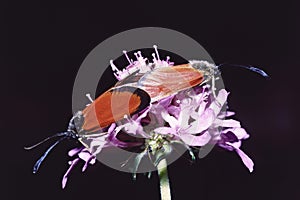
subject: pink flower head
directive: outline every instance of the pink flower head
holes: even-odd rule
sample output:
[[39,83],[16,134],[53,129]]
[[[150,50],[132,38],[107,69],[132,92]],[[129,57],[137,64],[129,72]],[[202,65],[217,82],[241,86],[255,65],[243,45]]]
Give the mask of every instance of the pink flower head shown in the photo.
[[[105,134],[100,134],[90,138],[89,148],[79,148],[74,149],[69,152],[69,156],[78,156],[74,160],[70,162],[70,166],[63,178],[62,185],[64,189],[69,173],[75,165],[82,159],[85,163],[82,171],[85,171],[89,164],[94,164],[96,155],[102,153],[102,149],[113,146],[124,149],[135,147],[141,147],[142,151],[136,158],[134,174],[143,157],[150,156],[157,156],[153,161],[154,166],[161,157],[172,152],[171,143],[178,143],[182,144],[189,150],[195,147],[202,147],[208,144],[216,144],[220,147],[230,151],[235,151],[240,157],[245,166],[252,172],[254,163],[241,149],[242,140],[247,139],[249,136],[245,130],[241,126],[240,122],[232,119],[226,119],[235,113],[228,111],[224,111],[229,93],[224,89],[216,91],[209,85],[204,84],[184,90],[151,103],[147,108],[140,112],[131,116],[125,116],[121,123],[113,123],[107,129]],[[173,63],[168,60],[161,60],[156,50],[156,54],[153,54],[153,63],[146,63],[147,59],[143,58],[140,52],[135,53],[136,61],[129,59],[125,51],[129,64],[124,70],[120,70],[111,62],[112,68],[117,79],[121,80],[138,71],[142,71],[146,72],[163,67],[170,67]],[[161,153],[161,149],[166,150]]]
[[69,175],[72,170],[77,163],[81,160],[83,160],[85,163],[82,169],[82,172],[84,172],[89,164],[95,164],[96,160],[96,159],[86,148],[82,147],[80,148],[75,148],[69,151],[68,155],[72,157],[75,156],[77,156],[78,157],[71,161],[69,161],[70,166],[69,168],[64,175],[62,181],[62,188],[65,188],[68,178]]

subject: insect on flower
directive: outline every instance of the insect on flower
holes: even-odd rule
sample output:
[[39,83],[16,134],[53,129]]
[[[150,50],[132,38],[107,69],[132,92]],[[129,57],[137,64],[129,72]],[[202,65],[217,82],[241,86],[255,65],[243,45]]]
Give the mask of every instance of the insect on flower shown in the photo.
[[[222,98],[216,94],[215,81],[219,78],[220,72],[219,67],[206,61],[190,61],[185,64],[172,66],[174,63],[170,62],[168,56],[166,60],[160,60],[156,44],[154,45],[153,62],[149,63],[145,57],[144,59],[139,50],[135,55],[137,61],[130,60],[126,52],[124,53],[129,63],[128,67],[122,71],[117,68],[111,60],[110,64],[118,81],[114,86],[94,100],[81,111],[77,112],[71,119],[67,131],[49,137],[37,144],[25,149],[31,149],[52,138],[59,137],[59,139],[52,145],[48,149],[41,157],[34,166],[33,172],[36,173],[43,161],[52,149],[61,141],[67,138],[72,138],[80,141],[86,147],[90,146],[83,140],[88,139],[94,139],[91,143],[96,143],[101,146],[105,145],[105,141],[108,140],[113,143],[116,134],[123,128],[127,128],[128,133],[138,133],[146,139],[146,153],[152,152],[156,152],[165,146],[165,142],[171,140],[164,132],[173,133],[173,136],[179,138],[178,141],[183,140],[187,145],[194,146],[201,143],[185,142],[187,138],[194,138],[197,136],[191,135],[187,135],[196,128],[205,130],[205,123],[195,120],[198,124],[197,126],[189,125],[188,122],[182,123],[182,116],[194,112],[193,118],[205,108],[206,102],[203,108],[200,105],[203,99],[210,97],[218,104],[223,105],[228,93],[221,92],[225,98]],[[157,134],[152,134],[146,133],[142,128],[140,121],[148,115],[149,109],[153,103],[153,111],[157,105],[163,105],[171,100],[176,94],[179,102],[179,97],[183,91],[187,91],[193,88],[200,90],[201,97],[197,96],[193,99],[197,105],[196,109],[190,107],[193,103],[184,98],[179,106],[168,107],[178,119],[158,109],[159,115],[171,127],[163,127],[155,129]],[[222,145],[230,150],[235,148],[237,152],[239,149],[230,143],[247,136],[236,137],[236,136],[229,137],[232,131],[227,130],[228,134],[222,136]],[[207,112],[200,116],[199,119],[204,116],[213,116],[218,115],[220,111],[214,113],[213,105],[211,104]],[[84,159],[88,164],[101,149],[90,150],[90,157]],[[253,67],[241,66],[267,77],[269,76],[260,69]],[[122,125],[116,128],[116,123],[125,119],[130,122],[128,126]],[[207,90],[206,83],[210,86],[212,96]],[[86,149],[76,151],[86,155]],[[122,146],[122,142],[118,142],[118,146]],[[156,160],[154,163],[158,164],[160,160]],[[180,127],[181,124],[187,124],[183,127]],[[78,161],[76,159],[71,166]],[[65,185],[66,179],[63,180]],[[203,127],[199,127],[201,123]]]

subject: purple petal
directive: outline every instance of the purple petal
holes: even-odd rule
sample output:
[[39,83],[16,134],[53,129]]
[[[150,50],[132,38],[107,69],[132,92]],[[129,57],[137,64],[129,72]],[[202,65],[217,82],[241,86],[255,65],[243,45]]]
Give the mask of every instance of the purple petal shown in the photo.
[[207,103],[205,102],[201,102],[198,109],[198,114],[201,115],[202,115],[205,110]]
[[235,148],[240,148],[242,143],[242,142],[243,141],[239,140],[236,142],[232,142],[234,143],[228,142],[226,142],[226,144],[231,146]]
[[85,163],[82,169],[82,172],[85,172],[86,168],[87,170],[88,162],[85,162]]
[[78,147],[80,148],[75,148],[70,150],[68,153],[69,156],[71,157],[77,154],[81,151],[82,151],[84,147]]
[[232,132],[239,140],[244,139],[245,139],[249,138],[249,134],[246,132],[244,128],[229,128],[231,129],[227,129],[223,131],[223,133]]
[[244,128],[235,128],[231,131],[237,136],[238,139],[245,139],[249,138],[249,134],[246,132]]
[[202,132],[209,128],[211,126],[215,119],[214,111],[211,109],[207,109],[200,117],[193,122],[192,121],[191,126],[187,131],[188,133],[193,134],[201,133]]
[[177,93],[173,100],[173,105],[178,106],[180,105],[181,101],[187,97],[186,92],[184,91],[180,91],[182,92]]
[[109,128],[108,130],[108,134],[109,133],[113,132],[116,127],[116,124],[114,123],[112,123]]
[[161,112],[163,111],[159,110],[151,109],[151,111],[150,111],[148,116],[149,118],[149,122],[150,122],[149,126],[163,126],[165,124],[165,120],[163,118]]
[[129,134],[133,135],[137,135],[137,131],[139,127],[139,124],[134,121],[130,122],[132,123],[127,123],[123,125],[124,131],[128,133]]
[[231,119],[225,120],[216,119],[214,123],[215,125],[223,127],[241,127],[241,125],[239,121]]
[[229,131],[225,132],[227,133],[223,133],[221,134],[222,142],[224,143],[228,143],[226,142],[233,143],[238,142],[239,140],[233,132]]
[[162,111],[161,114],[164,120],[169,123],[169,125],[173,128],[175,128],[179,125],[177,120],[172,116],[171,116],[167,113],[164,111]]
[[148,113],[149,112],[152,105],[150,104],[151,105],[147,107],[143,110],[136,114],[132,115],[129,121],[130,123],[132,120],[137,122],[140,123],[142,119],[146,117]]
[[150,106],[148,106],[143,112],[136,120],[138,122],[139,122],[144,118],[145,118],[150,110]]
[[100,149],[96,151],[98,153],[93,153],[93,155],[95,155],[101,152],[102,148],[111,146],[115,146],[123,148],[130,147],[139,146],[143,144],[140,142],[125,142],[118,138],[117,136],[123,136],[124,133],[126,136],[127,137],[133,137],[133,136],[128,134],[125,132],[121,132],[117,133],[115,132],[109,136],[108,141],[110,142],[106,143],[105,144],[105,145],[101,147],[99,147]]
[[207,100],[208,94],[207,92],[204,92],[204,87],[203,89],[203,93],[199,94],[195,96],[194,95],[194,100],[195,100],[197,105],[199,105],[203,103],[206,104],[206,100],[205,102],[206,98]]
[[95,138],[91,141],[90,146],[91,148],[96,147],[100,147],[104,146],[105,143],[107,143],[106,138],[108,137],[97,137],[99,138]]
[[252,172],[254,167],[254,163],[249,156],[246,155],[243,151],[238,148],[236,149],[235,149],[238,154],[240,157],[245,166],[249,169],[250,172]]
[[74,159],[72,162],[71,160],[71,164],[70,166],[64,175],[62,181],[62,188],[64,189],[66,185],[69,173],[72,171],[73,167],[77,164],[80,159],[78,158]]
[[225,143],[218,143],[218,146],[225,149],[229,151],[232,151],[236,149],[232,147],[233,146],[228,145]]
[[217,96],[215,101],[213,101],[209,107],[214,110],[215,115],[217,116],[222,108],[227,99],[229,93],[224,89],[221,89],[218,94],[218,96]]
[[174,95],[170,95],[172,96],[169,96],[161,100],[160,100],[158,104],[163,107],[166,108],[170,105],[174,97]]
[[140,123],[135,121],[131,121],[131,122],[125,124],[118,127],[119,128],[123,128],[125,132],[129,134],[129,135],[136,136],[140,136],[146,138],[150,137],[144,132],[143,127]]
[[205,90],[206,89],[200,86],[195,86],[197,87],[192,88],[191,92],[195,95],[200,95],[198,94],[204,93]]
[[180,112],[180,108],[176,106],[170,105],[172,106],[169,106],[167,110],[169,113],[177,118],[178,118]]
[[68,178],[64,176],[62,180],[62,188],[64,189],[66,185],[67,179]]
[[85,163],[82,169],[82,173],[83,172],[88,168],[86,167],[90,164],[94,164],[95,162],[95,157],[91,155]]
[[225,116],[228,117],[235,115],[235,112],[229,111],[227,111]]
[[[113,146],[126,147],[127,147],[126,143],[122,141],[121,141],[116,137],[117,135],[117,133],[115,132],[111,134],[110,135],[108,138],[109,144]],[[96,154],[101,152],[102,148],[96,151],[98,152],[96,153],[93,153],[93,155],[98,155]]]
[[192,112],[191,108],[192,107],[186,106],[181,108],[181,112],[179,113],[178,122],[178,126],[179,124],[181,128],[187,127],[188,125],[189,120]]
[[222,112],[217,116],[221,119],[222,119],[226,117],[230,117],[236,114],[234,113],[236,112],[228,111],[224,111],[226,112]]
[[180,137],[187,145],[192,146],[203,146],[205,145],[210,141],[211,137],[209,133],[207,132],[205,132],[205,133],[199,136],[189,135],[191,134],[186,134],[180,135]]
[[89,152],[80,152],[78,156],[80,157],[78,158],[80,158],[86,162],[90,159],[91,155]]
[[158,133],[163,135],[168,134],[176,135],[176,130],[172,128],[168,127],[161,127],[154,129],[154,132]]
[[193,103],[191,98],[184,98],[186,99],[182,99],[179,106],[180,106],[181,109],[186,109],[184,108],[188,107]]

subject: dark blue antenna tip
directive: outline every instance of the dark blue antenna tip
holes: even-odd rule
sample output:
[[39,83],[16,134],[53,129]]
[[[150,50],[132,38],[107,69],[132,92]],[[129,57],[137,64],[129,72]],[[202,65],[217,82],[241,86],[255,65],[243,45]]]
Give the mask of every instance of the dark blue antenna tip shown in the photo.
[[261,75],[266,78],[270,79],[270,76],[264,71],[258,68],[251,66],[250,65],[249,70],[250,70],[255,72]]
[[251,66],[241,65],[233,64],[223,63],[217,66],[220,67],[221,67],[225,65],[239,67],[247,69],[257,73],[264,77],[268,79],[270,79],[270,77],[266,72],[261,69]]
[[41,164],[53,148],[63,140],[68,137],[66,136],[63,137],[58,140],[47,149],[46,151],[39,159],[35,164],[33,168],[33,173],[35,174],[38,170]]

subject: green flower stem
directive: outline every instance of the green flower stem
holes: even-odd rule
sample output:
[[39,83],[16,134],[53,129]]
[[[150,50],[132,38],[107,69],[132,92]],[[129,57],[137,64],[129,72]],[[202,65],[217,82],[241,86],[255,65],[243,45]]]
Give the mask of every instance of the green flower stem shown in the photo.
[[162,159],[157,166],[159,178],[160,180],[160,186],[161,200],[171,200],[171,196],[170,185],[168,176],[167,167],[167,163],[166,159]]

